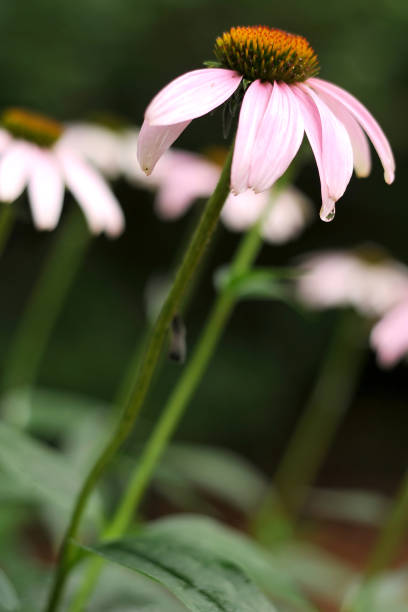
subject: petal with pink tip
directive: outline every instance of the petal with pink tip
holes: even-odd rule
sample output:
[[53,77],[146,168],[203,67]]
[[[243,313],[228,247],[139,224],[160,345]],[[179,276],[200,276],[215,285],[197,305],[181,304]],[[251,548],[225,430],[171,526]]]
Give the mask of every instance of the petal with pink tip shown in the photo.
[[367,109],[352,95],[343,89],[327,81],[316,78],[312,78],[307,81],[318,93],[323,92],[336,100],[346,108],[355,118],[367,134],[376,150],[384,169],[384,173],[385,181],[389,184],[393,183],[395,172],[395,163],[392,151],[389,143],[384,133],[378,123]]
[[287,169],[299,149],[303,136],[304,131],[303,118],[296,98],[293,94],[290,87],[284,83],[275,82],[269,102],[262,119],[254,147],[249,178],[249,186],[257,192],[262,192],[271,187],[274,183]]
[[249,87],[245,94],[241,107],[232,163],[231,176],[231,186],[234,193],[240,193],[248,189],[249,175],[255,144],[262,120],[270,98],[273,88],[270,83],[264,83],[259,80],[255,80]]
[[140,166],[147,175],[151,174],[157,162],[163,154],[169,148],[185,129],[189,125],[190,121],[186,121],[172,125],[160,126],[151,126],[145,120],[138,136],[137,149],[137,155]]
[[[322,183],[322,202],[321,219],[330,221],[333,217],[335,202],[343,195],[352,175],[353,167],[353,153],[350,140],[346,129],[327,106],[310,87],[300,84],[293,89],[297,94],[304,114],[305,128],[314,151]],[[316,144],[320,142],[320,150],[316,156]],[[301,91],[305,96],[298,96]]]
[[125,223],[123,213],[117,200],[105,181],[94,168],[69,151],[59,148],[57,152],[67,186],[83,210],[92,232],[97,233],[104,231],[110,236],[114,237],[122,233]]
[[185,73],[171,82],[160,91],[153,99],[146,110],[145,119],[150,125],[161,125],[166,126],[187,121],[201,116],[211,111],[226,101],[238,87],[242,79],[241,75],[232,70],[215,68],[204,68]]
[[21,141],[13,141],[6,149],[0,160],[0,201],[11,202],[15,200],[20,196],[27,184],[29,167],[31,162],[33,147],[30,145]]
[[39,149],[33,150],[32,159],[29,170],[28,189],[28,193],[32,211],[34,223],[37,228],[41,230],[53,230],[57,224],[60,217],[63,201],[64,189],[64,185],[61,172],[55,157],[48,150],[43,150]]
[[3,153],[11,141],[12,139],[11,135],[5,130],[1,128],[0,129],[0,154]]

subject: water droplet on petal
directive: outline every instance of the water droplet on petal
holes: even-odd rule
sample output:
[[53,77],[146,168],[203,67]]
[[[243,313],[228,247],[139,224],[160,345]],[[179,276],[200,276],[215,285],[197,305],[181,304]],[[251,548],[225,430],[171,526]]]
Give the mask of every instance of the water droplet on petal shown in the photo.
[[323,211],[323,206],[320,212],[320,217],[322,221],[326,222],[330,222],[334,219],[335,215],[335,207],[333,204],[333,207],[328,211],[327,209]]

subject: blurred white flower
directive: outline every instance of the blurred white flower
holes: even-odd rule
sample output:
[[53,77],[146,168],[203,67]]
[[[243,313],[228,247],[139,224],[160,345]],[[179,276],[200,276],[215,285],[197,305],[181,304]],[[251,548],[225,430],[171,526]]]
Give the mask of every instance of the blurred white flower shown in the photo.
[[376,352],[379,365],[385,368],[392,367],[401,359],[408,354],[408,295],[407,299],[396,306],[384,315],[384,317],[376,324],[371,333],[370,342],[372,347]]
[[116,236],[123,231],[125,223],[120,205],[102,176],[76,151],[67,142],[61,125],[40,115],[17,109],[11,109],[4,112],[1,119],[0,138],[0,200],[4,202],[12,202],[18,198],[27,186],[34,223],[38,229],[47,230],[55,229],[60,217],[63,203],[65,186],[70,190],[83,211],[92,232],[97,233],[104,231],[111,236]]
[[408,295],[408,268],[400,263],[390,258],[384,258],[370,261],[357,252],[349,251],[328,251],[312,255],[304,259],[300,267],[302,272],[297,287],[299,297],[309,306],[319,308],[350,306],[366,316],[381,316]]

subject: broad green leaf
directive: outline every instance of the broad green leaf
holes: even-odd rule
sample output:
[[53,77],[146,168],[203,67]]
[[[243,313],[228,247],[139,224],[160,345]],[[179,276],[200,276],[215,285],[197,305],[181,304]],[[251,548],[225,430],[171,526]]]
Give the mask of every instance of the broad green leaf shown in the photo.
[[159,480],[164,479],[173,473],[184,481],[187,487],[192,485],[220,499],[245,512],[251,511],[259,502],[266,490],[267,483],[261,472],[240,456],[232,452],[220,448],[201,445],[186,445],[178,444],[170,447],[167,451],[162,464],[162,468],[158,473]]
[[180,600],[191,612],[273,612],[275,608],[256,587],[237,565],[211,552],[202,546],[199,538],[193,543],[183,541],[176,530],[173,534],[171,530],[157,532],[153,528],[144,530],[138,535],[107,543],[94,548],[87,549],[111,561],[129,568],[162,584]]
[[17,595],[16,591],[4,572],[0,569],[0,612],[17,612],[20,608],[20,604]]
[[236,564],[277,603],[280,602],[291,605],[295,610],[311,611],[315,608],[306,600],[295,584],[289,573],[281,570],[279,561],[269,552],[245,535],[210,518],[197,515],[181,515],[160,520],[153,523],[148,527],[148,533],[165,538],[169,534],[187,545],[199,542],[200,547],[209,553],[231,560]]
[[308,510],[314,517],[345,522],[360,523],[373,526],[382,525],[390,505],[390,501],[387,497],[376,492],[356,489],[318,489],[314,488],[311,493],[308,505]]
[[[27,499],[46,502],[55,506],[61,511],[68,513],[71,509],[82,482],[82,475],[75,470],[61,454],[10,425],[6,423],[0,422],[0,469],[19,486],[27,491]],[[99,508],[95,497],[89,506],[91,514],[95,517]]]

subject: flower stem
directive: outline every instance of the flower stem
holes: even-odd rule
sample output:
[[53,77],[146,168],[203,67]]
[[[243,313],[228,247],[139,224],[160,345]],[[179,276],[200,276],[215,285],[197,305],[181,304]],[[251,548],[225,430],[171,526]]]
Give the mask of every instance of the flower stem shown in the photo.
[[142,360],[131,396],[126,404],[112,437],[108,442],[87,476],[78,497],[62,543],[54,583],[46,610],[52,612],[56,609],[60,601],[63,589],[68,573],[68,569],[71,552],[71,540],[76,536],[82,515],[89,497],[97,482],[119,448],[128,436],[139,413],[148,390],[172,320],[178,309],[192,277],[203,255],[210,238],[214,231],[223,205],[229,193],[231,161],[233,148],[231,149],[216,187],[206,206],[179,268],[172,287],[153,328]]
[[4,250],[11,232],[14,223],[15,217],[15,210],[13,205],[7,204],[3,204],[0,211],[0,254],[2,254]]
[[6,361],[2,384],[3,390],[11,390],[15,388],[24,386],[29,387],[35,382],[36,375],[51,334],[66,297],[85,254],[86,250],[90,243],[90,235],[83,218],[77,207],[73,207],[66,222],[61,230],[57,235],[53,246],[40,276],[32,292],[25,310],[21,319]]
[[369,560],[365,574],[365,578],[369,579],[383,570],[385,570],[393,560],[402,542],[402,539],[408,527],[408,471],[407,471],[400,486],[398,493],[391,509],[389,515]]
[[354,312],[348,311],[342,314],[318,380],[306,405],[275,475],[274,489],[265,499],[254,520],[255,529],[260,533],[264,526],[268,526],[271,516],[283,517],[287,520],[295,520],[307,496],[309,487],[314,480],[326,456],[335,434],[350,403],[359,378],[365,353],[363,345],[367,337],[361,333],[361,320]]
[[[227,285],[219,294],[191,357],[168,401],[156,426],[147,442],[139,462],[131,477],[130,481],[120,504],[111,522],[103,534],[103,539],[113,539],[122,535],[128,527],[137,509],[159,461],[187,406],[198,386],[213,354],[235,304],[236,298]],[[241,275],[250,269],[262,246],[260,227],[265,215],[270,210],[268,206],[266,211],[241,241],[230,269],[231,278]],[[72,603],[69,612],[80,612],[88,599],[97,581],[104,562],[101,558],[94,558],[89,563],[83,584]]]

